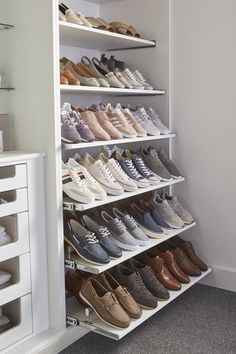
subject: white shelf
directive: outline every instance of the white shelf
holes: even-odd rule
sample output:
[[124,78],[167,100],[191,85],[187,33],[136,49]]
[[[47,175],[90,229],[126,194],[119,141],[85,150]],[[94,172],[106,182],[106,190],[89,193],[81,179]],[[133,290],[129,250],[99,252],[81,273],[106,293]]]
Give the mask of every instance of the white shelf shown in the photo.
[[152,40],[147,40],[125,35],[93,28],[90,28],[82,25],[78,25],[71,23],[60,21],[59,20],[60,39],[60,43],[64,45],[98,50],[101,51],[121,49],[126,49],[148,47],[155,47],[156,43]]
[[107,337],[115,340],[119,340],[128,334],[159,311],[178,297],[211,272],[212,268],[209,267],[207,271],[202,273],[200,277],[191,277],[191,280],[189,284],[182,284],[182,289],[179,291],[170,291],[170,298],[166,301],[159,301],[157,309],[149,310],[144,310],[141,318],[137,320],[132,321],[129,327],[125,329],[120,329],[110,326],[98,318],[98,316],[91,310],[89,310],[90,316],[86,318],[85,312],[85,308],[76,301],[75,297],[72,297],[67,300],[67,319],[68,323],[76,325],[76,324],[80,326],[96,333]]
[[109,194],[105,200],[97,201],[94,202],[89,204],[82,204],[74,201],[68,197],[65,197],[63,203],[64,210],[70,210],[83,211],[98,207],[102,205],[103,205],[115,202],[129,198],[149,192],[176,184],[181,182],[185,180],[185,179],[186,178],[182,177],[181,178],[170,180],[172,181],[166,182],[161,182],[160,184],[148,187],[149,188],[138,188],[138,190],[134,192],[124,192],[122,195],[118,196],[110,196]]
[[70,260],[65,260],[65,267],[72,269],[78,269],[90,273],[95,274],[99,274],[137,255],[153,247],[158,245],[175,236],[180,234],[196,225],[196,221],[190,225],[186,225],[185,228],[172,230],[170,234],[164,236],[158,239],[150,239],[150,243],[146,246],[140,246],[138,250],[134,251],[126,251],[122,250],[122,256],[118,259],[112,259],[109,264],[103,265],[94,265],[91,263],[87,262],[81,258],[75,253],[72,253]]
[[114,95],[114,96],[118,95],[123,96],[148,96],[159,95],[163,95],[165,94],[165,90],[145,90],[131,89],[109,88],[100,87],[73,85],[60,85],[60,89],[61,93],[90,93],[101,94]]
[[89,148],[107,145],[113,145],[126,144],[143,142],[148,141],[154,141],[158,140],[169,139],[177,136],[175,135],[177,134],[166,134],[168,135],[150,136],[143,137],[131,138],[116,139],[105,141],[84,142],[83,142],[76,144],[72,144],[62,143],[62,145],[63,149],[68,150],[78,149]]

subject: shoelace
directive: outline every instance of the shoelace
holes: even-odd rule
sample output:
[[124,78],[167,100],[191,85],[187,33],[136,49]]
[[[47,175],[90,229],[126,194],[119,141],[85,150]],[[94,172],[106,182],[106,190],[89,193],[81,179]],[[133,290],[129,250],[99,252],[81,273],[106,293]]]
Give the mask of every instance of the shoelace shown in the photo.
[[102,239],[103,237],[107,237],[110,236],[110,232],[107,227],[105,227],[99,230],[101,234]]
[[136,72],[135,71],[134,76],[136,76],[142,84],[147,84],[147,82],[140,72]]
[[126,229],[125,225],[123,223],[120,219],[116,218],[114,219],[114,223],[115,223],[117,228],[119,232],[124,232]]
[[80,185],[82,188],[85,184],[84,181],[82,181],[78,175],[77,170],[72,168],[70,171],[71,177],[73,182]]
[[139,173],[134,166],[132,161],[128,159],[125,159],[125,162],[128,168],[131,173],[135,178],[139,178],[142,177]]
[[135,276],[136,284],[136,288],[143,287],[143,282],[140,275],[138,275],[140,274],[136,272]]
[[128,126],[128,123],[125,116],[124,115],[121,110],[117,110],[117,111],[116,113],[119,118],[120,121],[123,126]]
[[157,119],[160,120],[159,116],[151,107],[148,111],[148,115],[153,119]]
[[133,74],[129,70],[125,72],[124,71],[124,76],[128,78],[128,80],[134,83],[138,83],[137,82]]
[[94,177],[85,169],[83,169],[83,173],[85,177],[89,182],[91,184],[95,184],[93,185],[97,184],[97,183]]
[[136,161],[138,161],[138,163],[142,171],[146,176],[150,176],[152,175],[150,171],[149,171],[141,158],[136,158]]
[[109,182],[116,182],[113,176],[109,170],[105,165],[100,165],[100,171],[105,179]]
[[150,122],[150,119],[148,115],[145,111],[138,109],[137,113],[140,117],[142,121],[146,123]]
[[132,228],[133,229],[137,227],[137,223],[133,217],[129,215],[126,215],[126,219],[129,221],[130,225]]
[[115,160],[114,161],[112,165],[114,166],[115,171],[122,179],[127,181],[129,179],[128,177],[122,169],[119,163]]
[[75,127],[77,126],[77,122],[74,121],[74,119],[68,117],[68,118],[61,119],[62,124],[67,126],[68,127]]
[[88,234],[84,236],[87,243],[90,245],[98,243],[98,241],[94,233],[90,234]]

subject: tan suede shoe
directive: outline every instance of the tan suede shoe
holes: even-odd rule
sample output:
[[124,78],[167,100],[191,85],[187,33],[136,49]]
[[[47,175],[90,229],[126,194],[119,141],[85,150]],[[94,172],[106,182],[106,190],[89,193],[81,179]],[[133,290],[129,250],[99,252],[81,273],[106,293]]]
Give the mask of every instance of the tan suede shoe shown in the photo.
[[86,111],[81,113],[82,118],[92,132],[98,141],[99,140],[110,140],[111,138],[110,136],[103,128],[99,123],[94,112],[88,111]]
[[123,308],[128,314],[131,318],[136,319],[140,318],[142,314],[142,310],[130,294],[126,288],[121,286],[112,276],[109,272],[105,272],[98,276],[97,280],[109,291],[114,293],[120,304]]
[[116,297],[112,292],[108,292],[96,279],[90,278],[82,285],[80,292],[80,296],[96,313],[102,320],[112,326],[120,328],[125,328],[129,327],[130,323],[130,318],[120,305]]

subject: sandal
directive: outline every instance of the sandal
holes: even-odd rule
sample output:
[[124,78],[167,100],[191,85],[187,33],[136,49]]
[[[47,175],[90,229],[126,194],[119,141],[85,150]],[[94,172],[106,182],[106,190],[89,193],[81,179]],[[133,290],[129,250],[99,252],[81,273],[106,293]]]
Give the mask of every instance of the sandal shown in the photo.
[[97,20],[106,26],[108,31],[113,32],[115,32],[114,28],[107,22],[103,19],[101,18],[97,18]]
[[138,33],[136,29],[132,26],[129,26],[130,31],[132,32],[134,37],[139,38],[140,38],[140,33]]
[[117,33],[124,35],[133,36],[133,33],[135,33],[131,31],[129,26],[128,26],[121,22],[111,22],[110,24],[114,29]]
[[108,26],[104,23],[100,21],[94,17],[86,17],[87,21],[89,21],[91,23],[92,27],[97,29],[104,30],[108,30]]

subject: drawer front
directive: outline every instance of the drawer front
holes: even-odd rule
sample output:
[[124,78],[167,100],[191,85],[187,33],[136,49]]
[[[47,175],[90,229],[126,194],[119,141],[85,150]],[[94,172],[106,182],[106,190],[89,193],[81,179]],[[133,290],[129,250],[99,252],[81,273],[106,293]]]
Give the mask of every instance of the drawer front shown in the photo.
[[20,164],[18,165],[4,166],[0,166],[0,192],[13,190],[23,188],[27,186],[27,165],[25,164]]
[[10,200],[9,202],[2,204],[0,204],[0,217],[2,217],[23,212],[28,210],[28,203],[27,188],[21,188],[23,189],[18,189],[15,191],[2,193],[0,194],[0,198],[2,198],[6,200],[6,201]]

